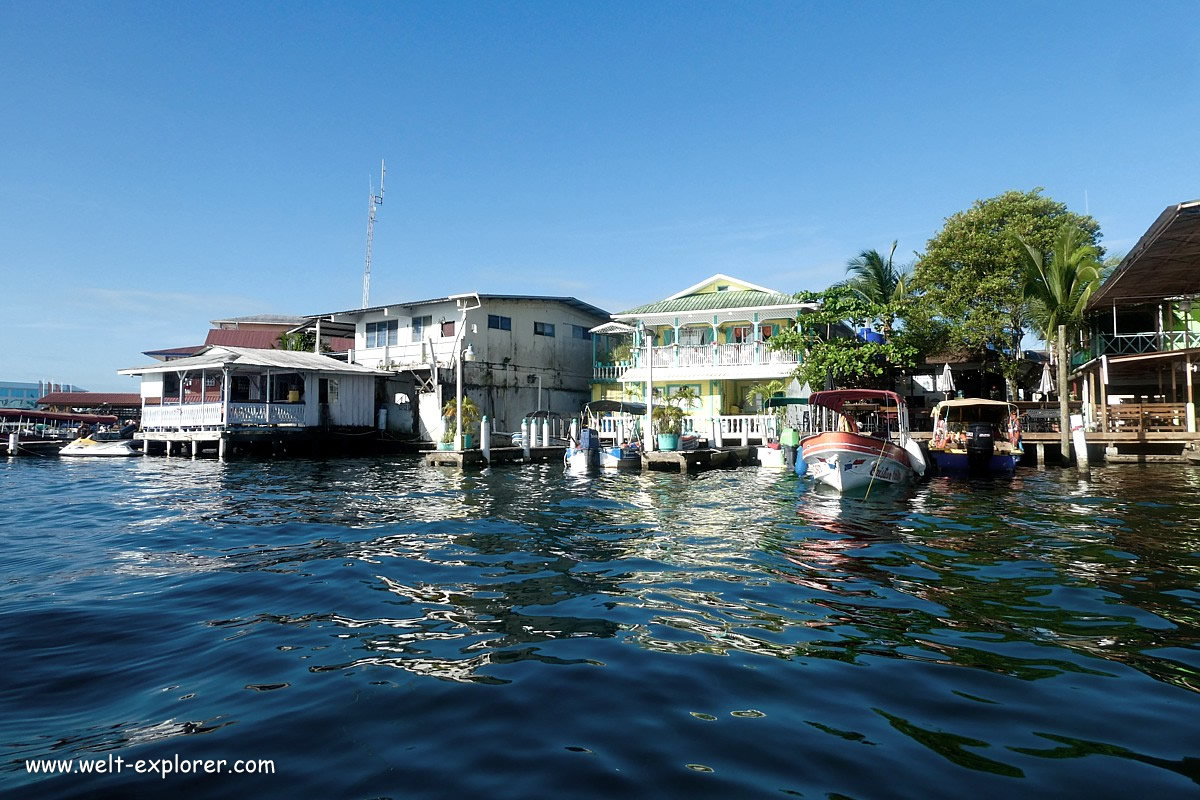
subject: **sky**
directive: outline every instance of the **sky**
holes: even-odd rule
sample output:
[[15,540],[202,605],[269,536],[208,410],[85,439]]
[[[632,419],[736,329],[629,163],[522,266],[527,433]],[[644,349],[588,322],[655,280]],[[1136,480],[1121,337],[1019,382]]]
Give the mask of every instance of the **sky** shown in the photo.
[[148,362],[142,351],[202,343],[210,320],[259,313],[312,314],[356,308],[361,301],[369,189],[386,158],[388,182],[373,234],[372,305],[473,291],[574,296],[613,312],[663,298],[718,271],[784,292],[823,288],[845,277],[846,261],[868,247],[911,259],[949,216],[985,197],[1034,188],[1098,219],[1109,252],[1127,251],[1167,205],[1200,197],[1200,165],[1193,137],[1200,126],[1200,32],[1193,2],[1118,3],[784,2],[355,2],[0,2],[0,380],[54,380],[102,391],[136,391],[136,382],[114,371]]

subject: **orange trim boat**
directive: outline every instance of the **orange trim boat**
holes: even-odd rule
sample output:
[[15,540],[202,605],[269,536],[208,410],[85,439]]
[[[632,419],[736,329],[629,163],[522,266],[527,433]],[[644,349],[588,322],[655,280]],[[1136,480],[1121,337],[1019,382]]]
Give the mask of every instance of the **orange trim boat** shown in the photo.
[[904,483],[925,472],[926,463],[918,445],[910,438],[907,408],[903,398],[892,392],[880,390],[854,389],[813,393],[809,405],[829,409],[837,420],[838,430],[824,431],[801,441],[802,456],[813,478],[843,492],[880,484]]

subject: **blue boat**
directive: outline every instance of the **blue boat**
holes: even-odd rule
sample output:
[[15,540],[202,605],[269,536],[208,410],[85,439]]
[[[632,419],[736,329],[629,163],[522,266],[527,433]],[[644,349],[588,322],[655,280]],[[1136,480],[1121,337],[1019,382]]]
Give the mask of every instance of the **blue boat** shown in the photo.
[[938,470],[943,472],[984,475],[1011,476],[1023,457],[1019,413],[1015,405],[1007,402],[977,398],[940,401],[932,411],[933,434],[928,451]]

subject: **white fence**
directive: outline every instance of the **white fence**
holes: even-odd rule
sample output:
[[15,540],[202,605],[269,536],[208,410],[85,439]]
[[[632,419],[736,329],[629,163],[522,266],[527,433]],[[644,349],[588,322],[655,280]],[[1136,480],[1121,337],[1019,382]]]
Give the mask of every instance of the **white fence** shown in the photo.
[[228,425],[292,425],[303,426],[305,406],[301,404],[266,404],[244,403],[230,403]]
[[223,425],[222,403],[198,403],[193,404],[154,406],[146,406],[143,411],[141,426],[142,430],[172,430],[214,427]]
[[[722,366],[751,366],[759,364],[800,364],[802,355],[797,351],[786,350],[774,351],[761,342],[698,345],[670,345],[653,348],[653,367],[658,368]],[[635,366],[644,366],[646,361],[644,351],[635,351]]]
[[221,427],[225,425],[264,425],[304,426],[305,405],[298,404],[229,403],[227,420],[223,413],[223,405],[219,403],[198,403],[181,405],[147,406],[143,411],[141,426],[143,431],[196,429]]

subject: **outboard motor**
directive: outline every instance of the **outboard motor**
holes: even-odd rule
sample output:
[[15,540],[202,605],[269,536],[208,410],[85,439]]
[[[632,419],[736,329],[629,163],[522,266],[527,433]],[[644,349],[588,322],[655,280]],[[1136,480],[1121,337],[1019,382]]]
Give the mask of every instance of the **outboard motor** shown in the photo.
[[579,445],[581,450],[590,450],[599,451],[600,445],[598,431],[592,428],[586,428],[581,431]]
[[968,426],[966,446],[968,469],[972,471],[988,471],[995,448],[993,427],[988,423],[973,423]]

